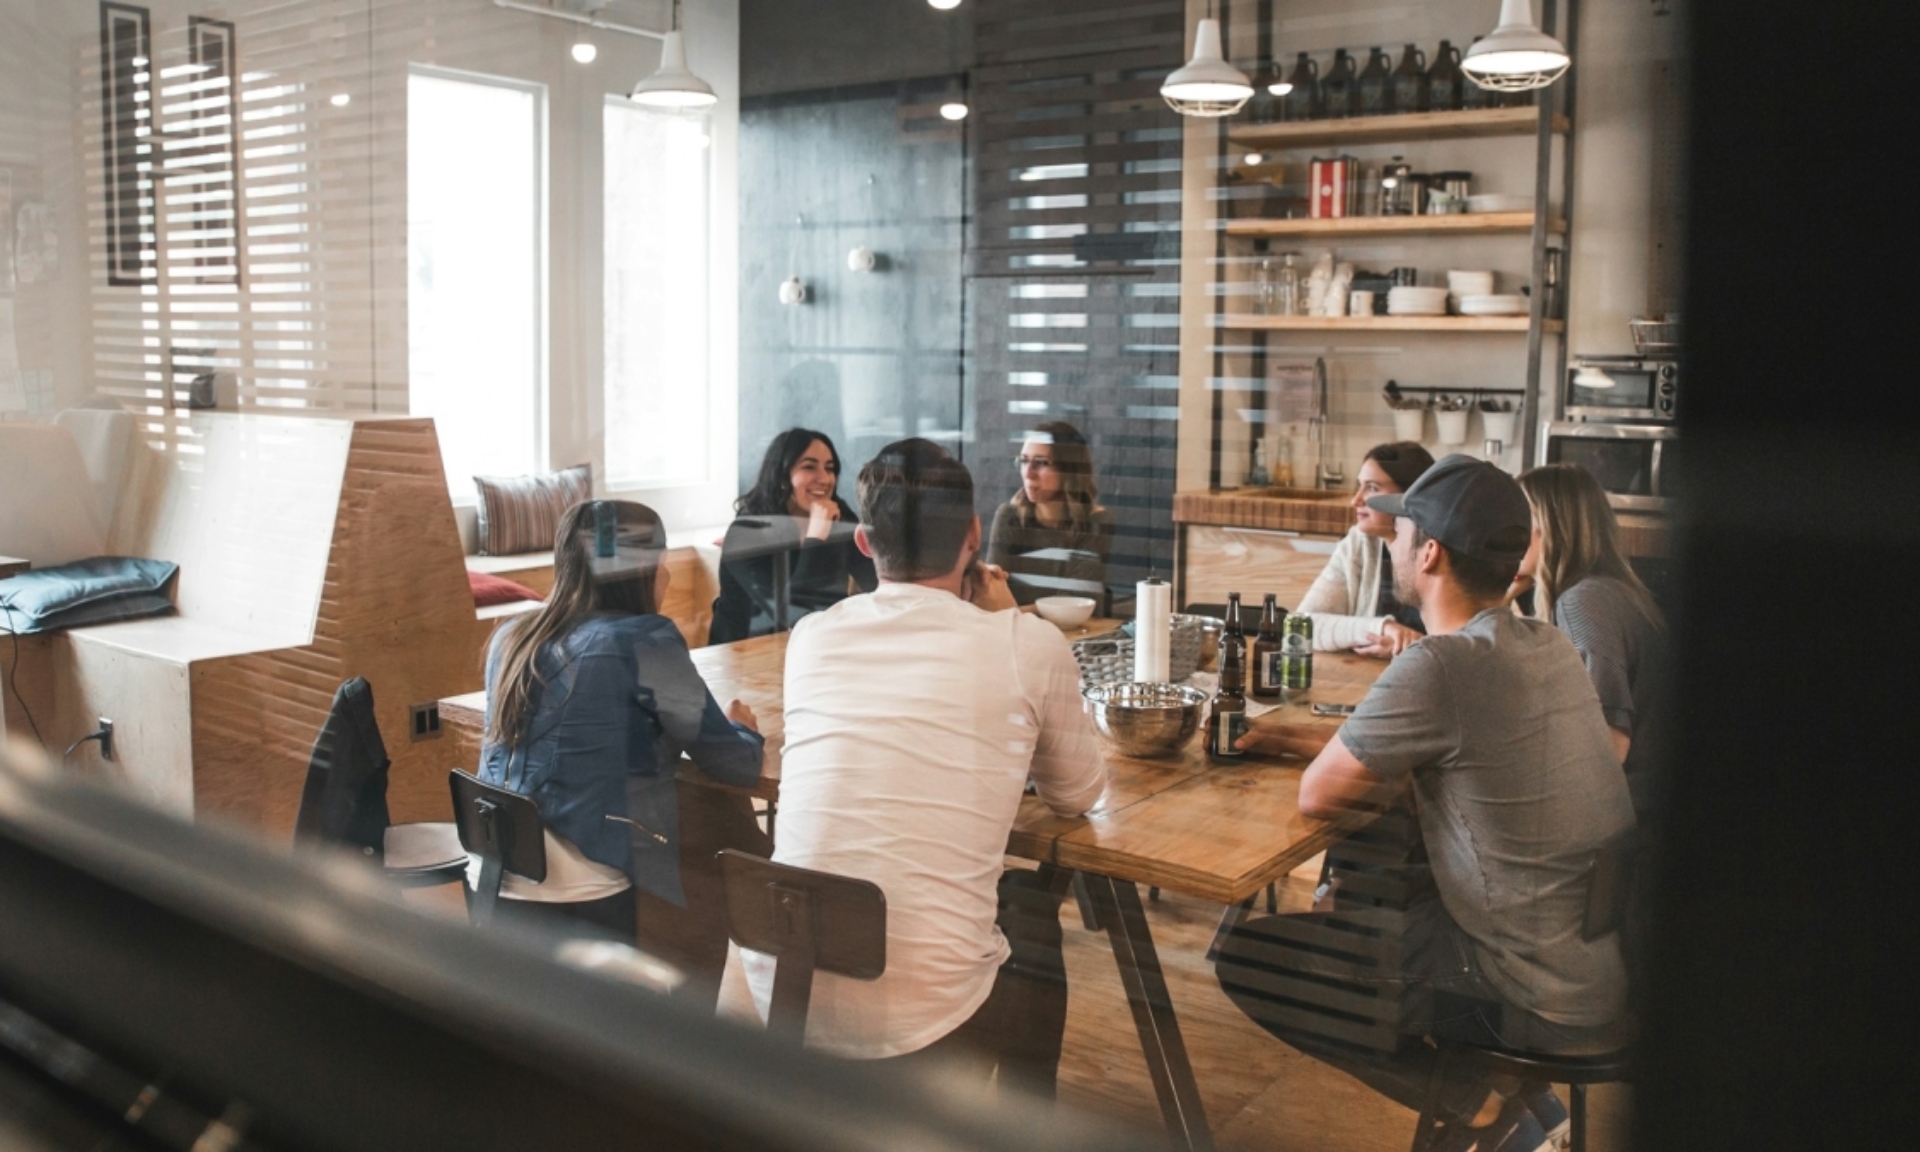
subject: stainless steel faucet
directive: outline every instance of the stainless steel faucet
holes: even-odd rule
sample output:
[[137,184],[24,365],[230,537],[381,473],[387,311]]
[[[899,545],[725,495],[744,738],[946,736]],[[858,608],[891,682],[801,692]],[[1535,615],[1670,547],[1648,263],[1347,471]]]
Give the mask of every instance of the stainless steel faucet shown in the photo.
[[1331,459],[1327,431],[1330,418],[1329,387],[1324,358],[1317,358],[1315,367],[1317,392],[1315,415],[1309,419],[1308,440],[1316,445],[1316,457],[1314,487],[1318,489],[1339,489],[1345,486],[1343,465]]

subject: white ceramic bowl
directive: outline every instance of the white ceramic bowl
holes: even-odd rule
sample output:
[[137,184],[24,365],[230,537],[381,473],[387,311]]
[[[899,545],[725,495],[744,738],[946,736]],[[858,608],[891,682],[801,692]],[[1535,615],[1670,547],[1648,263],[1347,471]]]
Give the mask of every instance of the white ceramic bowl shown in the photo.
[[1493,293],[1494,283],[1494,273],[1490,271],[1467,271],[1451,270],[1447,272],[1448,289],[1457,296],[1486,295]]
[[1533,211],[1534,200],[1531,196],[1511,194],[1480,194],[1467,197],[1467,210],[1471,213]]
[[1458,309],[1462,315],[1484,315],[1488,316],[1525,315],[1529,311],[1527,298],[1517,294],[1499,295],[1483,295],[1464,295],[1459,298]]
[[1084,626],[1091,617],[1096,603],[1093,598],[1072,596],[1049,596],[1037,599],[1034,604],[1036,611],[1045,619],[1063,629],[1072,629]]

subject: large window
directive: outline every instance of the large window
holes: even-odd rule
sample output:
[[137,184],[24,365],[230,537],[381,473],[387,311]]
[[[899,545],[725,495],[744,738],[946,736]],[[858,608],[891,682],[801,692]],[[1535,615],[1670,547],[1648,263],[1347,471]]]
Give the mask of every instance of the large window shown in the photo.
[[517,474],[538,470],[545,465],[545,93],[540,85],[415,68],[408,78],[409,389],[411,413],[434,417],[451,489],[457,497],[470,493],[473,474]]
[[630,486],[707,481],[710,470],[709,310],[708,249],[709,207],[708,125],[705,118],[647,110],[620,98],[609,98],[604,109],[605,347],[605,457],[608,482]]

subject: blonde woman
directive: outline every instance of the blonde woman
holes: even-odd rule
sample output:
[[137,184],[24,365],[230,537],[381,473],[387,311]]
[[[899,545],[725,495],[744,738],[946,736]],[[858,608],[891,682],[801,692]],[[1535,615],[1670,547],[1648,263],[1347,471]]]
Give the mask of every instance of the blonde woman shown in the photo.
[[1099,505],[1090,449],[1083,435],[1068,422],[1049,422],[1035,426],[1027,435],[1017,459],[1022,487],[996,511],[991,528],[988,561],[1007,570],[1016,600],[1025,605],[1040,597],[1053,594],[1085,595],[1104,601],[1105,564],[1115,530],[1113,515]]
[[1626,768],[1637,811],[1649,807],[1651,779],[1647,769],[1648,735],[1664,702],[1661,682],[1666,662],[1666,624],[1652,596],[1621,553],[1617,520],[1599,481],[1578,466],[1563,463],[1541,466],[1518,477],[1533,512],[1533,541],[1514,584],[1517,593],[1533,587],[1537,614],[1567,634],[1582,655],[1598,695],[1615,749]]

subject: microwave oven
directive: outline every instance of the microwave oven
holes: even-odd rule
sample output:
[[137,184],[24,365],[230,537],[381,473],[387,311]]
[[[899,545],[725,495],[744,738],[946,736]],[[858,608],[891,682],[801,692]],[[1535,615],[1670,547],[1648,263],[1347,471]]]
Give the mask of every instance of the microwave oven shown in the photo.
[[1563,396],[1563,411],[1567,419],[1667,423],[1674,422],[1678,395],[1677,361],[1631,357],[1579,357],[1568,367]]
[[1606,491],[1611,505],[1617,510],[1671,512],[1675,501],[1676,459],[1680,446],[1675,427],[1659,424],[1613,424],[1582,421],[1546,422],[1540,440],[1539,463],[1574,463],[1594,476]]

